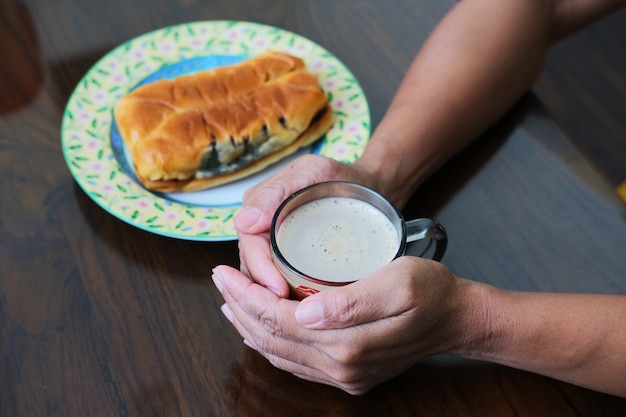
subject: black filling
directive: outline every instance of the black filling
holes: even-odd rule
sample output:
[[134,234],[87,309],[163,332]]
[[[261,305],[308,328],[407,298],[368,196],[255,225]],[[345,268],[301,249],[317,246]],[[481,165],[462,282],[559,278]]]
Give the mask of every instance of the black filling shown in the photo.
[[[243,138],[244,153],[234,161],[228,164],[222,164],[219,160],[218,153],[216,147],[216,140],[213,134],[212,136],[211,148],[204,155],[202,159],[196,175],[197,178],[207,178],[227,174],[243,168],[253,163],[262,157],[267,156],[260,154],[258,148],[251,145],[249,136]],[[328,108],[323,108],[316,113],[310,122],[309,127],[315,124],[323,117]],[[286,118],[282,117],[278,120],[284,128],[287,128]],[[268,137],[269,135],[267,126],[265,125],[262,127],[264,136]],[[237,146],[234,137],[229,138],[232,146]]]

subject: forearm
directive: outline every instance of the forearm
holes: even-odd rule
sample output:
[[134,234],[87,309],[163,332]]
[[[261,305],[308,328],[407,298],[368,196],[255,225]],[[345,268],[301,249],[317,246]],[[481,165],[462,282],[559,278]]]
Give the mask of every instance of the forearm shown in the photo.
[[[574,0],[577,4],[571,7],[572,0],[551,2],[542,0],[462,0],[444,17],[423,46],[410,67],[383,119],[375,131],[365,152],[357,163],[379,180],[378,188],[400,206],[425,179],[450,158],[482,133],[508,110],[533,83],[540,73],[546,53],[554,41],[589,23],[623,2],[619,0]],[[555,7],[563,3],[570,7]],[[594,5],[585,8],[587,1]]]
[[457,353],[469,358],[490,361],[540,374],[596,390],[626,397],[626,326],[623,321],[626,316],[626,298],[622,296],[606,295],[511,292],[476,283],[469,283],[465,298],[465,311],[458,321],[461,341]]
[[522,95],[538,76],[549,42],[549,10],[542,1],[463,0],[452,9],[437,26],[412,63],[385,116],[376,130],[366,151],[358,163],[375,173],[381,180],[380,190],[401,205],[414,189],[436,169],[493,123]]

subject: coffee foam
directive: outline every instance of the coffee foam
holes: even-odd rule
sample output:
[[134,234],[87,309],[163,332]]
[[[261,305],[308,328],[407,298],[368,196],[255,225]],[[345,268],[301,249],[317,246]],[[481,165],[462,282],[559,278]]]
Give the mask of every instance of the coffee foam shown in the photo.
[[277,233],[277,244],[284,257],[290,264],[301,272],[316,279],[333,282],[350,282],[360,279],[393,260],[400,246],[400,238],[395,226],[381,211],[369,204],[357,199],[342,197],[328,197],[308,203],[296,209],[285,218]]

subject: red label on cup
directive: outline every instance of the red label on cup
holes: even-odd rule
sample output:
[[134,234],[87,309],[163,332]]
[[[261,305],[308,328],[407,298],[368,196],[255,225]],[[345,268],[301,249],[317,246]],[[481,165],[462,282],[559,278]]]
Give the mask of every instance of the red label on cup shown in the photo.
[[299,299],[303,299],[311,295],[315,294],[319,292],[320,291],[306,286],[298,286],[295,290],[296,294]]

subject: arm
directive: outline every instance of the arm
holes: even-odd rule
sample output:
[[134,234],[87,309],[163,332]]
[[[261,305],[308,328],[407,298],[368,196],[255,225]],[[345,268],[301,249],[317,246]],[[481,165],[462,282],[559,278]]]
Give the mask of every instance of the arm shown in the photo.
[[409,69],[385,116],[376,130],[365,152],[356,164],[379,179],[378,189],[401,206],[416,188],[443,163],[473,140],[505,113],[539,76],[547,51],[555,41],[587,25],[624,4],[624,0],[525,0],[462,0],[441,21],[422,48]]
[[378,384],[404,371],[423,358],[435,354],[450,353],[473,359],[489,361],[529,371],[600,391],[626,397],[626,296],[513,292],[457,277],[441,263],[414,257],[402,257],[358,282],[313,295],[300,302],[283,299],[251,281],[233,268],[222,266],[215,268],[213,277],[226,302],[222,310],[242,336],[246,344],[266,357],[272,364],[301,378],[338,387],[352,394],[362,394]]
[[544,375],[603,392],[626,397],[626,327],[623,322],[626,317],[626,297],[613,295],[512,292],[481,284],[469,282],[461,304],[466,307],[458,318],[462,331],[456,334],[461,340],[455,352],[468,358],[490,361]]

